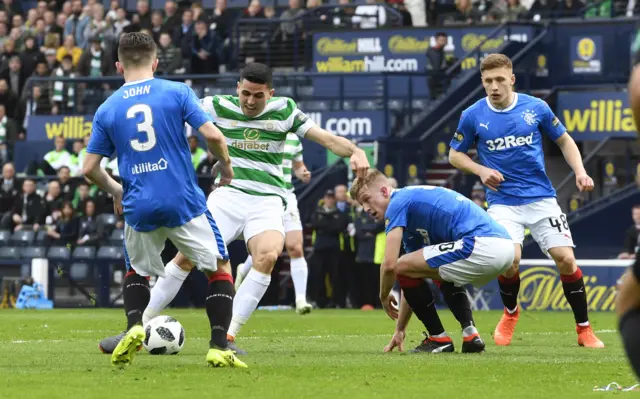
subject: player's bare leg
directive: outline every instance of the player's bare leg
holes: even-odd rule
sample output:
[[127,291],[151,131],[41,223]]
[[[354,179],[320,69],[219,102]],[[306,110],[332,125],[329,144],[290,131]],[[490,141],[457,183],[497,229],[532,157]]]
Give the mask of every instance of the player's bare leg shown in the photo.
[[246,323],[264,295],[271,281],[271,273],[276,262],[282,251],[284,244],[284,236],[279,231],[273,230],[268,230],[250,238],[247,245],[253,259],[254,265],[247,275],[236,295],[233,305],[233,314],[227,338],[233,342],[241,327]]
[[502,346],[506,346],[510,344],[519,318],[519,311],[517,303],[517,299],[520,286],[519,267],[522,249],[520,245],[514,245],[515,251],[515,256],[512,266],[502,275],[498,277],[500,293],[504,306],[504,312],[499,322],[494,331],[493,337],[496,345]]
[[549,253],[555,262],[559,270],[565,296],[573,311],[576,324],[576,330],[578,334],[578,345],[593,348],[603,348],[604,344],[598,339],[593,331],[588,318],[588,313],[586,291],[581,271],[576,263],[573,248],[569,247],[557,247],[549,249]]
[[285,246],[290,258],[290,271],[293,282],[296,299],[296,310],[298,314],[303,315],[311,312],[312,307],[307,301],[306,294],[308,274],[308,268],[307,263],[304,257],[303,246],[303,235],[301,230],[290,231],[285,234]]
[[453,342],[444,329],[436,309],[433,294],[424,278],[440,279],[437,270],[430,268],[425,261],[421,250],[401,256],[396,266],[396,275],[405,299],[415,314],[425,327],[428,333],[420,345],[410,352],[417,353],[441,353],[454,352]]

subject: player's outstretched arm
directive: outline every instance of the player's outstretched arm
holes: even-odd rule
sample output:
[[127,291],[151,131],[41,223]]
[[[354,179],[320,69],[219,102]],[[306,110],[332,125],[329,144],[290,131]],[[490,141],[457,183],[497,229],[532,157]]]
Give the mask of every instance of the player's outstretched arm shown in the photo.
[[499,184],[505,179],[499,171],[488,168],[472,160],[466,153],[458,151],[450,147],[449,156],[449,161],[455,168],[464,172],[474,174],[480,177],[483,184],[493,191],[497,191]]
[[113,196],[114,200],[114,209],[117,214],[122,214],[122,208],[121,204],[123,192],[122,186],[111,177],[107,173],[105,170],[100,167],[100,163],[103,157],[102,155],[87,152],[83,160],[83,173],[85,178],[96,184],[99,188]]
[[394,297],[390,293],[396,280],[396,264],[397,264],[402,242],[403,227],[395,227],[387,233],[384,260],[380,267],[380,300],[387,314],[394,320],[398,318],[398,313],[391,304],[392,301],[397,307]]
[[293,164],[294,173],[299,180],[306,184],[310,181],[311,177],[311,173],[307,168],[303,161],[294,161]]
[[198,130],[206,140],[208,149],[218,161],[219,165],[217,168],[221,174],[221,178],[218,184],[220,186],[229,185],[233,176],[233,172],[225,137],[221,131],[211,122],[205,122]]
[[594,182],[588,175],[584,167],[579,149],[571,136],[566,132],[557,139],[555,141],[561,150],[565,159],[576,175],[576,185],[581,192],[594,190]]
[[305,137],[321,145],[340,157],[350,157],[350,165],[356,174],[357,177],[364,177],[367,171],[370,167],[369,162],[364,151],[348,140],[342,137],[337,136],[317,126],[314,126],[309,129],[305,135]]

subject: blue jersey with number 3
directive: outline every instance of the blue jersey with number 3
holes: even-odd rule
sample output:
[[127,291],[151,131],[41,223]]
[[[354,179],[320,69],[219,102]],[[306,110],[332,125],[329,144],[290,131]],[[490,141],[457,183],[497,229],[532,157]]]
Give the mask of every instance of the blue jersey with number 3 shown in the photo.
[[148,79],[140,81],[126,83],[101,105],[94,116],[91,136],[87,152],[109,157],[116,151],[120,176],[123,187],[123,205],[125,222],[136,231],[147,232],[162,227],[177,227],[206,212],[206,202],[204,194],[198,185],[184,128],[185,121],[196,130],[212,118],[201,108],[200,101],[189,87],[182,83],[158,79]]
[[498,192],[486,189],[488,204],[522,205],[546,198],[554,198],[556,193],[546,173],[542,143],[544,134],[554,141],[565,133],[566,129],[543,100],[515,92],[514,102],[504,110],[495,109],[486,98],[480,100],[463,112],[458,128],[449,146],[457,151],[467,152],[473,143],[477,143],[478,156],[481,164],[502,173],[505,180],[498,186]]
[[497,237],[510,239],[509,235],[505,229],[491,218],[484,210],[463,195],[447,188],[430,186],[411,186],[393,191],[385,216],[386,234],[397,227],[403,227],[403,245],[407,253],[415,251],[426,246],[456,241],[468,237]]

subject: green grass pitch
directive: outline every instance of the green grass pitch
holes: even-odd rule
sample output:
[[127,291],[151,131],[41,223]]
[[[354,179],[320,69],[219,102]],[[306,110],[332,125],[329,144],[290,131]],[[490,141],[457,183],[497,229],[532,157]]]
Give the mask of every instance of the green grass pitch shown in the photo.
[[[355,310],[315,311],[307,316],[297,316],[293,311],[257,311],[242,331],[238,343],[250,353],[243,357],[250,369],[214,369],[206,366],[205,359],[209,339],[208,322],[204,310],[168,310],[164,313],[176,317],[186,329],[186,346],[177,356],[152,356],[141,350],[133,365],[123,370],[112,367],[108,356],[99,352],[97,344],[102,337],[118,332],[124,321],[123,310],[61,310],[47,311],[0,310],[0,398],[84,398],[173,398],[261,398],[295,399],[300,398],[470,398],[582,398],[639,395],[635,393],[592,392],[594,386],[603,386],[614,381],[626,387],[635,384],[622,350],[613,313],[591,313],[592,325],[606,345],[605,350],[578,348],[571,312],[523,312],[511,346],[497,348],[490,335],[501,315],[497,312],[475,312],[476,322],[487,345],[487,353],[466,355],[458,353],[429,355],[383,354],[382,350],[393,333],[394,323],[380,311],[364,312]],[[459,351],[461,347],[460,328],[447,310],[439,312]],[[421,338],[421,324],[414,318],[410,325],[405,350],[416,345]]]

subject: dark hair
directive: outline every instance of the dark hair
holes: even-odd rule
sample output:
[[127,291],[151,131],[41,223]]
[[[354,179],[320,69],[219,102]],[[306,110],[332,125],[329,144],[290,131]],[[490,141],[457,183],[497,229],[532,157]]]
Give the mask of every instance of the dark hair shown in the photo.
[[443,32],[437,32],[435,35],[436,38],[443,37],[447,38],[447,34]]
[[131,32],[122,35],[118,46],[118,53],[119,61],[126,67],[139,67],[152,62],[156,54],[156,46],[152,37],[144,33],[138,32]]
[[246,80],[253,83],[260,84],[266,84],[271,90],[272,86],[272,72],[270,68],[266,65],[261,63],[249,63],[241,70],[240,80]]

